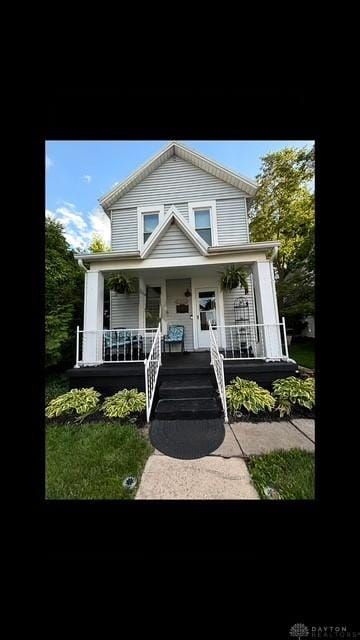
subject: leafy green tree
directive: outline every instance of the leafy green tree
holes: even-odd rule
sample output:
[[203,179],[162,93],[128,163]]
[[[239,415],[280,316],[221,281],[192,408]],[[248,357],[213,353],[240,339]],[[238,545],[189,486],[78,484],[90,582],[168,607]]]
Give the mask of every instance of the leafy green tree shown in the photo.
[[88,250],[92,253],[105,253],[110,251],[110,247],[103,239],[99,234],[95,234],[94,233],[93,238]]
[[81,323],[83,300],[83,291],[84,275],[74,258],[73,252],[63,234],[63,226],[59,223],[46,217],[45,224],[45,317],[46,367],[63,363],[70,363],[75,358],[75,333],[76,325]]
[[277,152],[271,153],[262,158],[261,173],[256,177],[260,185],[249,212],[251,238],[253,242],[269,240],[280,240],[281,246],[274,262],[277,293],[280,314],[291,320],[299,319],[303,316],[312,314],[314,309],[314,271],[315,261],[314,238],[315,213],[314,208],[314,195],[311,188],[315,165],[314,148],[299,149],[287,147]]

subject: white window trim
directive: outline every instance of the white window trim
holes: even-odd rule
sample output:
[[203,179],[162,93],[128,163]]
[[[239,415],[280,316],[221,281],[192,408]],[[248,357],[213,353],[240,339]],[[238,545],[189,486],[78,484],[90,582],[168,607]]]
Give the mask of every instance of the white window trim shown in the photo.
[[194,213],[196,209],[200,209],[205,208],[210,209],[210,218],[212,241],[212,246],[218,246],[217,220],[216,205],[216,200],[206,201],[190,202],[188,203],[189,217],[189,224],[196,232],[195,225],[195,215]]
[[155,205],[153,206],[137,207],[138,225],[138,250],[141,250],[144,246],[150,240],[151,236],[148,239],[146,243],[143,242],[144,234],[144,214],[149,213],[159,213],[159,219],[158,226],[163,221],[164,217],[164,205]]

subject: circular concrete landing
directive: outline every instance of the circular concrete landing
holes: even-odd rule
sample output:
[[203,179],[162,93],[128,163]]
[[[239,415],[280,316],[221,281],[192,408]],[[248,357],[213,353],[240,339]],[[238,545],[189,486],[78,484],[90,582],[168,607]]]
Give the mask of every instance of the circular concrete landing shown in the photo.
[[159,420],[155,419],[151,424],[149,432],[150,440],[152,444],[157,450],[166,455],[174,458],[183,459],[197,459],[207,456],[218,448],[223,442],[225,435],[225,430],[223,420],[219,419],[179,420]]

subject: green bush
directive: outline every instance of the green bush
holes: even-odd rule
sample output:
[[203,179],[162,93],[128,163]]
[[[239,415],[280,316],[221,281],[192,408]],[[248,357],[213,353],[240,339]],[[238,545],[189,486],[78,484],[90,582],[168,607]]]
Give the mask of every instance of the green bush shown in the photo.
[[265,410],[271,411],[275,404],[275,400],[267,390],[259,386],[256,382],[236,377],[230,384],[226,386],[226,396],[231,412],[234,413],[244,408],[249,412],[256,414],[260,411]]
[[280,417],[282,417],[286,414],[289,415],[292,409],[296,404],[311,410],[315,404],[315,379],[310,377],[306,379],[302,379],[292,376],[287,378],[276,380],[273,384],[273,395],[276,401],[276,405],[275,410],[280,412]]
[[146,398],[145,393],[141,392],[133,388],[132,390],[124,389],[105,399],[102,409],[103,413],[108,417],[113,418],[126,418],[132,414],[142,412],[146,407]]
[[81,421],[86,417],[93,413],[98,409],[101,394],[92,387],[91,388],[73,389],[67,393],[63,394],[52,400],[50,402],[46,408],[45,415],[49,418],[53,418],[65,415],[77,415],[78,417],[75,421]]

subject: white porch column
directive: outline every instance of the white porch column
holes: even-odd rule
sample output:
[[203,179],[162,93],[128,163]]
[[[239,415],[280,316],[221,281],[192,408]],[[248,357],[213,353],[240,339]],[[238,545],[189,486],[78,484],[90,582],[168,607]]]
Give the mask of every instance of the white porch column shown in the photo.
[[94,333],[103,329],[103,313],[104,291],[104,280],[102,272],[98,271],[88,271],[85,275],[84,300],[84,332],[83,336],[82,361],[86,364],[100,364],[102,361],[102,333]]
[[[253,264],[254,285],[259,324],[271,325],[278,324],[279,320],[272,262],[268,261],[258,262]],[[264,331],[260,326],[260,341],[263,337],[265,357],[271,359],[278,359],[283,356],[282,352],[280,327],[264,327]]]

